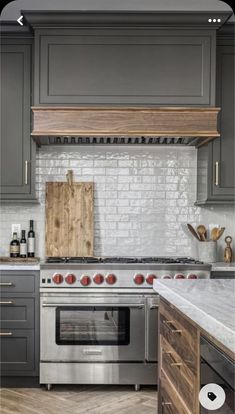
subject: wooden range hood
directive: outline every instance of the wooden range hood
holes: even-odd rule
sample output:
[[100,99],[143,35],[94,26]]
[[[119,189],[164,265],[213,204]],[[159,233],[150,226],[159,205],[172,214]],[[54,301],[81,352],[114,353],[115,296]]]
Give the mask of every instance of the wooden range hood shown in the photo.
[[33,125],[32,136],[38,145],[57,144],[141,144],[169,144],[192,145],[199,147],[207,143],[220,135],[217,129],[217,119],[220,108],[210,107],[107,107],[42,107],[32,107],[33,117]]

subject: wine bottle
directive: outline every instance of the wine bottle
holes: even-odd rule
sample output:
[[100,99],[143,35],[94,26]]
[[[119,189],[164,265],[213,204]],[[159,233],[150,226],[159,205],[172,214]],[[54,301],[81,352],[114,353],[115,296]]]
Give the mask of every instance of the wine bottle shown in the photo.
[[33,228],[34,226],[34,224],[33,220],[30,220],[30,229],[28,233],[28,257],[34,257],[35,255],[35,233]]
[[15,231],[13,234],[13,238],[11,242],[10,243],[10,257],[19,257],[20,255],[20,243],[17,237],[17,233]]
[[25,236],[25,230],[22,230],[21,238],[20,243],[20,257],[22,258],[26,258],[27,256],[27,244]]

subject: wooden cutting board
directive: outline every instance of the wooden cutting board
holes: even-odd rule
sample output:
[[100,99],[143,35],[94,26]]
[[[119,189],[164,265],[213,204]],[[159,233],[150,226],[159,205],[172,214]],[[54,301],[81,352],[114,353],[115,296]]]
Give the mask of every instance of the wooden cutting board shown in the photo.
[[89,256],[93,256],[93,191],[94,187],[93,183],[84,182],[80,183],[54,182],[46,182],[46,228],[45,232],[46,238],[46,249],[45,253],[47,257],[52,257]]

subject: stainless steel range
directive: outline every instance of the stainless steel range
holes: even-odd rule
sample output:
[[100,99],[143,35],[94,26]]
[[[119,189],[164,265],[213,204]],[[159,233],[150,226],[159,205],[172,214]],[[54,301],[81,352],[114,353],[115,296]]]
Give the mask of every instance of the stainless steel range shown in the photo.
[[158,297],[154,292],[152,287],[154,279],[163,278],[210,278],[210,266],[189,258],[129,257],[106,257],[102,258],[90,257],[88,258],[49,258],[41,267],[40,283],[41,307],[40,383],[46,385],[49,391],[52,384],[134,384],[137,391],[141,384],[157,384],[157,352],[158,308]]

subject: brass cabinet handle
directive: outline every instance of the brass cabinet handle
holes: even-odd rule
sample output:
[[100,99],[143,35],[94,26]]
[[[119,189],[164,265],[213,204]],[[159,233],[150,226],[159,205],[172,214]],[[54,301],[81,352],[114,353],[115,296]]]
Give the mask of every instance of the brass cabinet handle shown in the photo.
[[0,301],[0,305],[2,305],[7,304],[5,305],[10,304],[8,305],[15,303],[11,300],[7,301]]
[[219,186],[219,163],[217,160],[215,163],[215,186]]
[[169,364],[174,367],[175,366],[181,366],[184,364],[181,362],[176,362]]
[[11,332],[0,332],[0,336],[11,336],[14,334]]
[[25,164],[25,185],[28,185],[28,162],[26,159]]
[[172,405],[172,403],[170,402],[162,402],[162,406],[167,405]]
[[11,282],[0,282],[0,286],[13,286],[13,283]]
[[[168,327],[171,332],[171,333],[175,334],[176,333],[181,333],[184,331],[180,329],[175,329],[174,325],[173,324],[174,321],[168,320],[164,320],[163,323],[165,323]],[[173,329],[172,329],[170,325],[174,326],[173,327]]]

